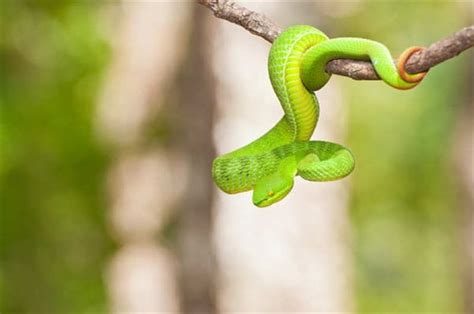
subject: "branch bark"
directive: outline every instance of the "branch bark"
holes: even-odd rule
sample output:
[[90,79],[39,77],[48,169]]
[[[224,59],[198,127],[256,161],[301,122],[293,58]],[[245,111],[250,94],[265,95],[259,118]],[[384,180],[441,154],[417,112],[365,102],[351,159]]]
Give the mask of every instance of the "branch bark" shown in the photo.
[[[449,36],[434,43],[422,51],[413,54],[408,60],[405,66],[406,71],[413,74],[425,71],[434,66],[456,56],[465,50],[474,46],[474,25],[471,25]],[[216,17],[226,20],[241,26],[256,35],[272,43],[282,31],[280,27],[264,15],[250,10],[230,0],[197,0],[200,4],[210,9]],[[328,63],[326,67],[326,71],[331,74],[335,74],[349,77],[358,80],[378,80],[379,78],[370,62],[345,59],[337,59]]]

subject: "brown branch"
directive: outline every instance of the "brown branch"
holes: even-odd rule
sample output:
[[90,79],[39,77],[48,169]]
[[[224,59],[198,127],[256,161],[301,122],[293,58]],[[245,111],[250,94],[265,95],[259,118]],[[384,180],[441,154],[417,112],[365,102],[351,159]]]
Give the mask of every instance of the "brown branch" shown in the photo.
[[[408,60],[405,66],[406,71],[410,73],[417,73],[425,71],[434,66],[459,54],[463,51],[474,46],[474,25],[471,25],[439,41],[434,43],[424,50],[413,54]],[[281,32],[281,28],[264,15],[250,10],[230,0],[198,0],[198,2],[211,10],[216,17],[224,19],[241,26],[256,35],[272,43]],[[332,60],[327,64],[326,69],[328,73],[346,76],[358,80],[377,80],[379,78],[370,62],[345,59]]]
[[210,9],[216,17],[227,20],[241,26],[251,32],[251,33],[263,38],[271,43],[275,40],[282,30],[272,21],[264,15],[250,10],[232,1],[226,0],[198,0],[199,3]]

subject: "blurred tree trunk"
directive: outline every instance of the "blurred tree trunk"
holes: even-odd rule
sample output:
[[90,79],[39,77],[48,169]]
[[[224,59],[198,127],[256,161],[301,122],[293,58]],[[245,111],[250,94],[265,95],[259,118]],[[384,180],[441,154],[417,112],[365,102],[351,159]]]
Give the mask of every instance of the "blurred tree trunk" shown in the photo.
[[[468,62],[468,72],[465,81],[466,100],[465,98],[464,107],[460,109],[453,150],[454,161],[457,166],[460,190],[461,219],[460,224],[460,238],[462,254],[461,259],[462,263],[461,268],[462,281],[464,290],[464,309],[466,314],[474,314],[474,207],[474,91],[472,87],[474,86],[474,61],[471,51],[467,53],[471,53],[471,57]],[[466,21],[468,25],[473,23],[472,13]]]
[[181,271],[181,299],[182,308],[185,313],[215,313],[214,272],[215,268],[211,242],[211,223],[213,191],[213,184],[211,176],[211,164],[215,154],[212,136],[215,101],[215,83],[211,67],[211,55],[210,38],[212,37],[210,25],[215,19],[202,8],[196,5],[193,8],[193,22],[190,40],[180,76],[176,85],[175,94],[177,98],[177,104],[173,111],[175,115],[175,143],[180,154],[186,162],[189,175],[179,207],[180,212],[178,232],[178,248]]
[[460,227],[461,233],[461,246],[464,253],[461,258],[463,271],[461,272],[464,289],[464,303],[465,312],[470,314],[474,313],[474,247],[473,243],[474,239],[474,96],[472,86],[474,86],[474,63],[472,57],[470,60],[470,70],[466,81],[466,87],[467,95],[464,107],[460,109],[456,138],[454,148],[454,156],[456,160],[459,182],[461,189],[460,204],[462,207]]
[[[113,33],[113,57],[99,104],[97,118],[97,128],[100,135],[110,146],[114,158],[108,174],[108,188],[110,227],[119,246],[109,265],[107,279],[111,310],[116,313],[131,312],[179,312],[179,301],[173,252],[156,240],[156,236],[166,225],[170,209],[177,199],[182,186],[186,182],[180,157],[160,142],[155,133],[155,117],[165,101],[178,70],[189,30],[190,3],[125,2],[119,5],[111,5],[109,13],[118,15],[118,27]],[[161,137],[161,142],[166,142],[166,135]]]
[[[218,283],[219,309],[225,312],[339,312],[350,313],[352,309],[352,284],[349,248],[347,206],[348,202],[347,180],[320,184],[295,178],[295,188],[284,200],[265,209],[256,208],[251,202],[251,192],[231,195],[218,192],[216,208],[215,238],[220,274]],[[247,144],[269,130],[284,114],[271,86],[267,71],[267,58],[270,46],[267,42],[232,24],[219,20],[217,34],[213,37],[215,49],[214,66],[217,78],[218,102],[218,116],[215,133],[216,145],[220,155]],[[344,117],[337,85],[331,83],[318,95],[321,105],[321,117],[315,133],[318,139],[325,139],[343,143]],[[266,14],[283,25],[295,23],[321,25],[321,21],[314,23],[315,7],[313,3],[244,3],[247,8]]]

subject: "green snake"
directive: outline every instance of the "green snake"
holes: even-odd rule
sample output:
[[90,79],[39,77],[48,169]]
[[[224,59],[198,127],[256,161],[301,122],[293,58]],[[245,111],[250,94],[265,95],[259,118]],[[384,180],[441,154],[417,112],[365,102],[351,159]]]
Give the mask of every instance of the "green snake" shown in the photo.
[[288,28],[280,34],[274,42],[269,53],[268,64],[269,74],[272,85],[285,114],[274,127],[261,137],[241,148],[216,158],[213,163],[212,174],[216,185],[223,191],[230,194],[253,190],[253,203],[259,207],[269,206],[283,199],[292,189],[296,175],[310,181],[329,181],[343,178],[352,172],[355,164],[353,155],[348,149],[338,144],[324,141],[310,141],[319,117],[319,105],[314,91],[319,90],[328,82],[330,75],[324,70],[329,61],[342,58],[371,61],[379,77],[390,86],[400,89],[408,89],[417,85],[426,73],[410,74],[405,71],[403,66],[409,56],[421,48],[413,47],[406,50],[399,59],[398,68],[394,63],[389,50],[379,42],[360,38],[340,38],[330,39],[323,33],[314,27],[302,25],[297,25]]

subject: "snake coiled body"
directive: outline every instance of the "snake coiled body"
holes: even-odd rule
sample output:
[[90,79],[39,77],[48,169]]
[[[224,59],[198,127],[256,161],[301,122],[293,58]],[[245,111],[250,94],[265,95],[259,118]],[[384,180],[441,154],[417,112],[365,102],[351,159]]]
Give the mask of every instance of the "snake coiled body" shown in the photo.
[[334,180],[347,176],[354,168],[354,158],[349,150],[338,144],[320,141],[309,141],[315,129],[319,115],[319,104],[313,92],[324,86],[331,76],[325,72],[325,65],[331,60],[339,58],[348,58],[364,60],[371,60],[378,74],[387,84],[400,89],[413,88],[425,75],[411,75],[404,73],[412,81],[406,81],[402,79],[387,48],[378,42],[357,38],[343,38],[329,39],[325,34],[311,26],[300,25],[288,28],[275,40],[270,51],[268,65],[270,80],[285,114],[272,129],[258,139],[239,149],[216,158],[213,163],[212,173],[214,181],[221,190],[230,194],[254,190],[253,199],[254,204],[261,207],[270,205],[284,198],[291,191],[296,174],[309,181],[327,181]]

